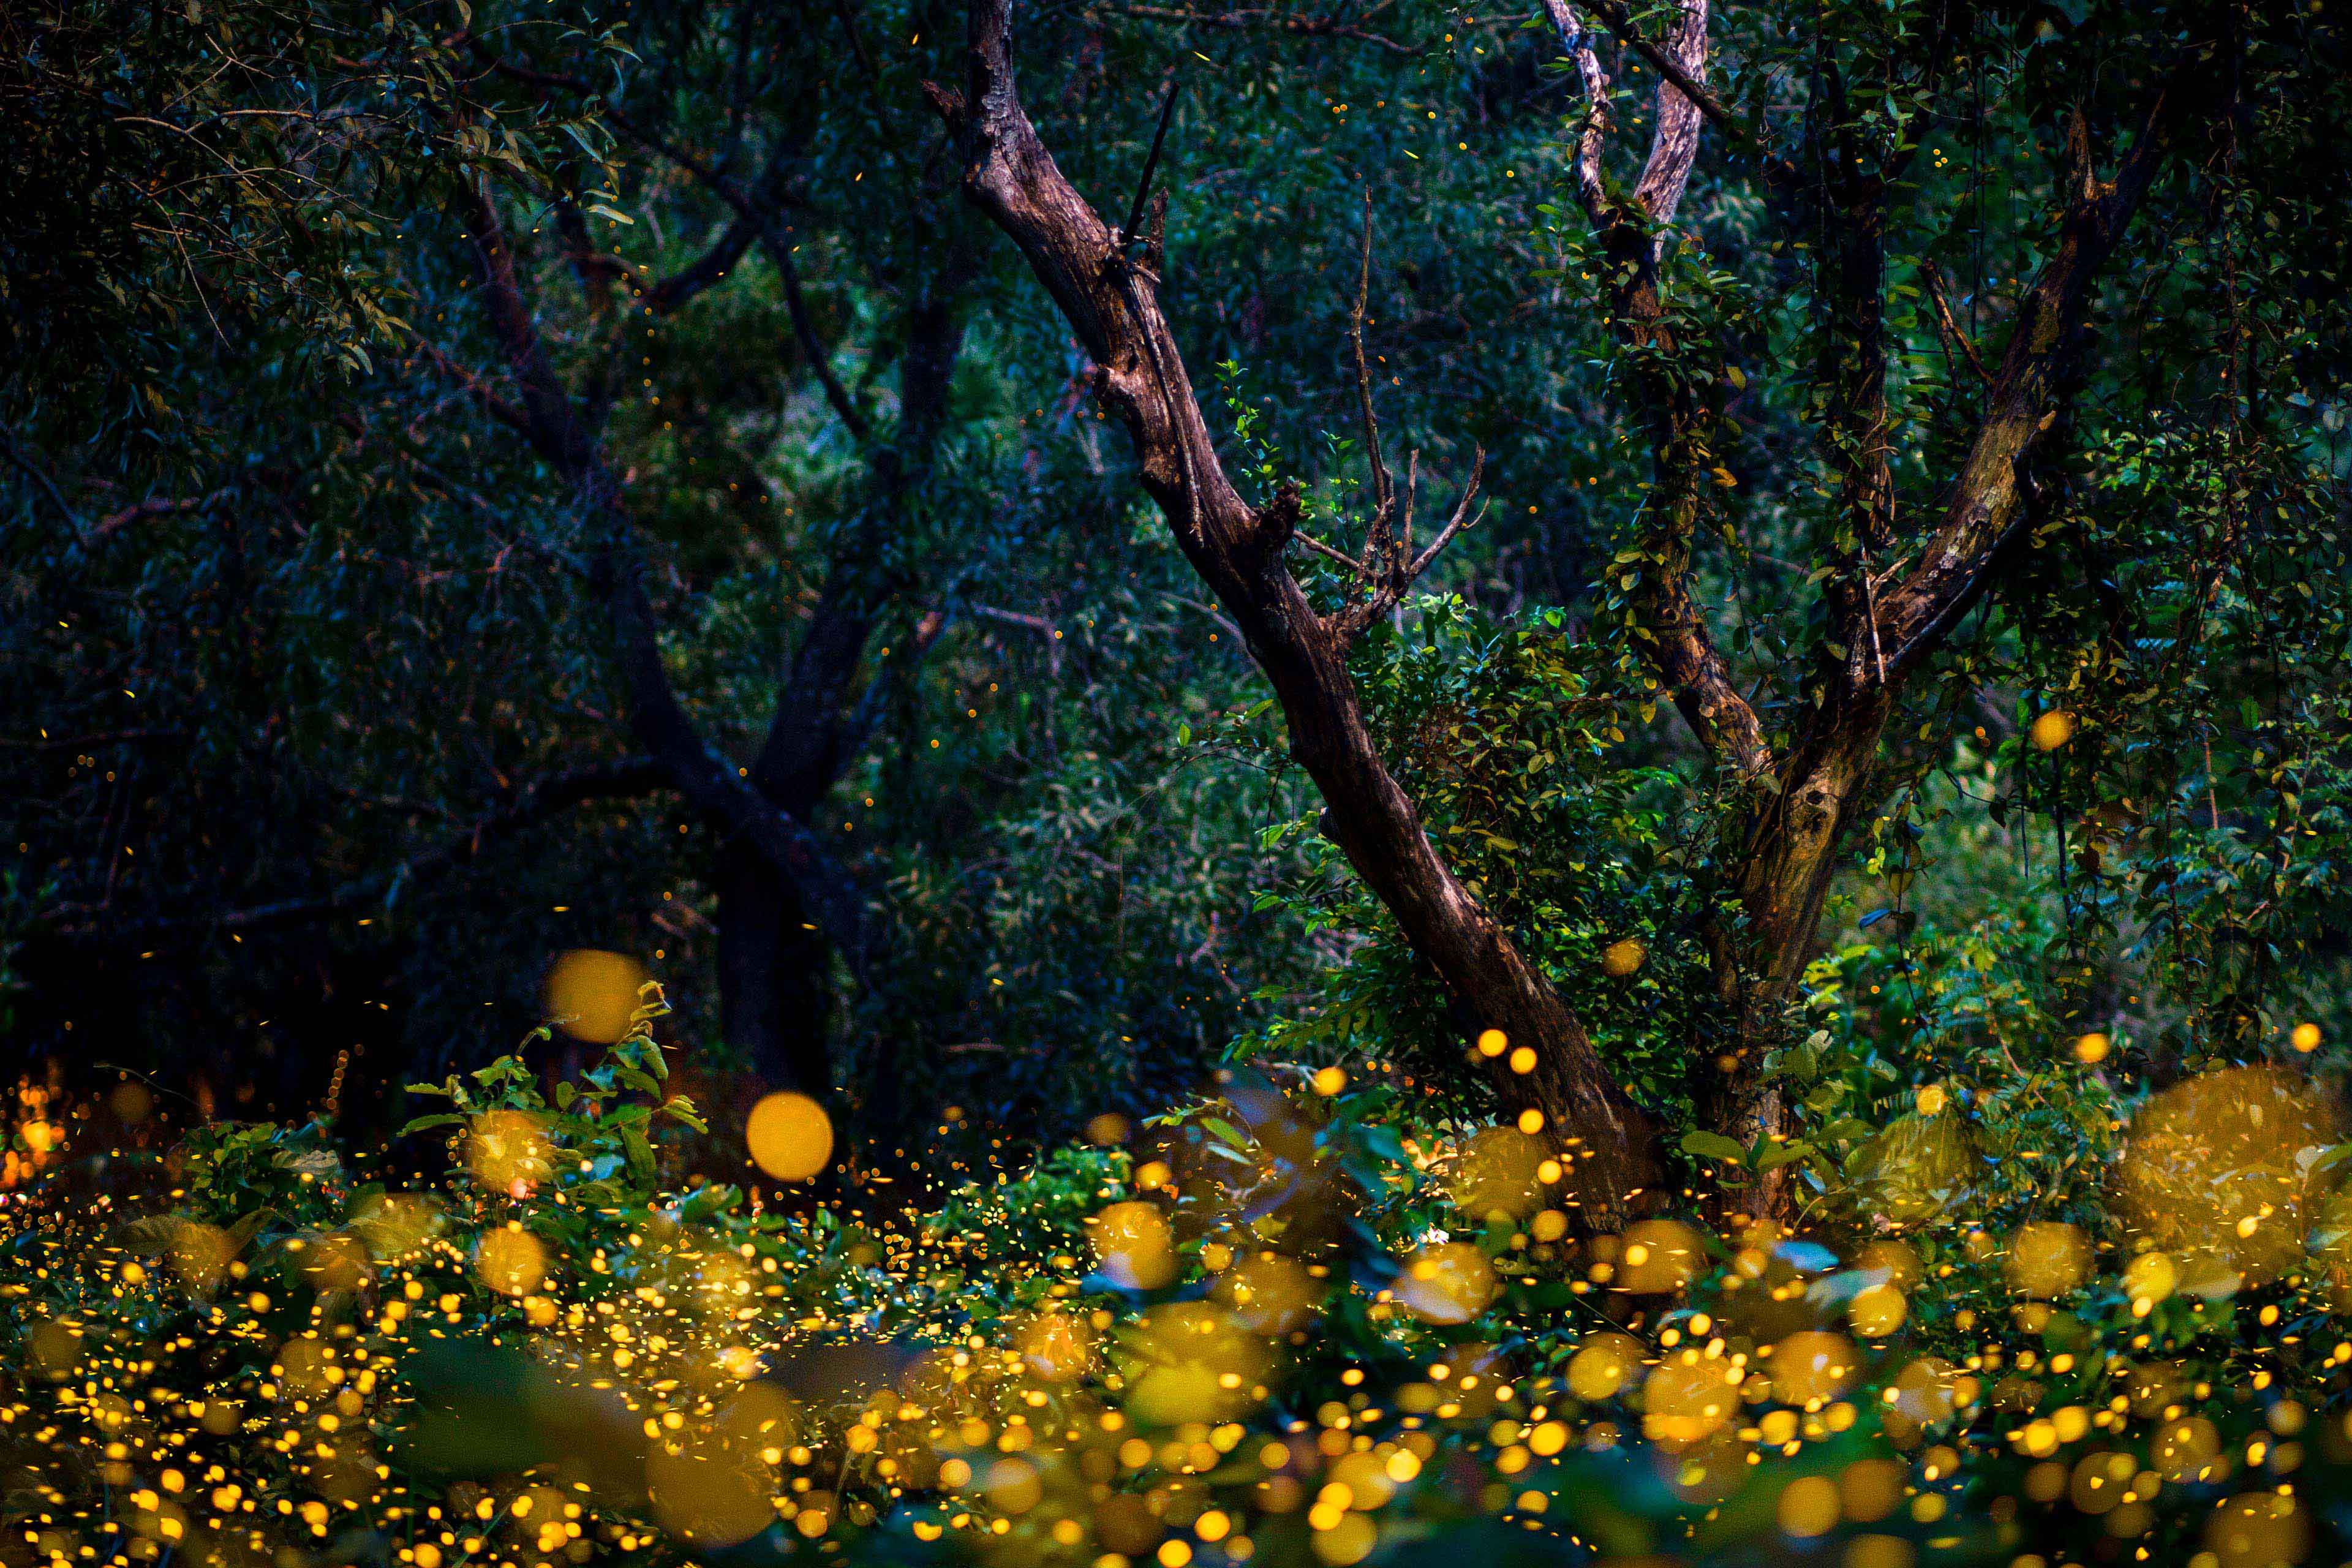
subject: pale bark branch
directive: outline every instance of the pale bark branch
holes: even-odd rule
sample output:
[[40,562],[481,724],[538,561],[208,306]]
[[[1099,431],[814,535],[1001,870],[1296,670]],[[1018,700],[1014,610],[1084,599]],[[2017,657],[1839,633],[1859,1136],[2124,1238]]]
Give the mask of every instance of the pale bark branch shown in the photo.
[[1143,485],[1166,515],[1186,556],[1231,616],[1284,710],[1294,754],[1322,794],[1326,830],[1471,1016],[1535,1049],[1537,1068],[1525,1076],[1488,1064],[1506,1100],[1536,1107],[1570,1159],[1583,1223],[1602,1227],[1622,1218],[1636,1191],[1654,1186],[1662,1172],[1654,1129],[1610,1078],[1574,1016],[1492,915],[1454,874],[1424,833],[1417,811],[1382,762],[1346,665],[1345,642],[1314,608],[1283,561],[1301,509],[1293,488],[1255,507],[1238,494],[1221,464],[1158,296],[1159,279],[1124,257],[1115,233],[1062,174],[1022,108],[1013,69],[1011,0],[971,0],[969,92],[931,91],[934,102],[965,135],[966,194],[1018,246],[1097,364],[1097,388],[1130,433]]
[[[1638,647],[1692,729],[1717,760],[1744,780],[1768,778],[1775,762],[1759,717],[1736,682],[1689,591],[1690,552],[1705,505],[1706,433],[1715,411],[1706,401],[1673,377],[1653,374],[1635,376],[1633,394],[1654,444],[1654,478],[1641,528],[1646,551],[1633,594]],[[1654,350],[1672,349],[1658,272],[1664,226],[1677,208],[1697,151],[1702,111],[1696,98],[1669,79],[1660,83],[1651,148],[1631,204],[1610,197],[1601,170],[1606,134],[1608,79],[1570,0],[1543,0],[1586,85],[1587,111],[1575,154],[1579,193],[1611,265],[1610,320],[1622,343]],[[1708,0],[1685,0],[1664,54],[1694,89],[1703,80],[1707,53]]]

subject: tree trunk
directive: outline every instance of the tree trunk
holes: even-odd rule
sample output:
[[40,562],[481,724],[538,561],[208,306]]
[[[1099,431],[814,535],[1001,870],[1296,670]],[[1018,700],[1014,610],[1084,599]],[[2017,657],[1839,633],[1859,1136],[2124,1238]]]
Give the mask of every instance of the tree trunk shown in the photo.
[[[1874,688],[1845,712],[1824,715],[1780,776],[1780,786],[1754,814],[1735,876],[1738,917],[1717,922],[1711,940],[1717,993],[1729,1015],[1732,1037],[1720,1055],[1702,1065],[1695,1096],[1698,1123],[1745,1144],[1790,1131],[1781,1095],[1762,1076],[1767,1056],[1788,1039],[1788,1008],[1815,947],[1824,897],[1841,861],[1839,849],[1866,788],[1890,706],[1883,689]],[[1785,1219],[1793,1206],[1784,1167],[1762,1176],[1748,1207],[1760,1217]]]
[[830,1027],[835,1008],[830,946],[810,921],[793,886],[757,853],[731,842],[719,848],[714,879],[718,897],[718,973],[721,1034],[728,1046],[769,1085],[821,1096],[831,1089]]
[[[1429,841],[1413,805],[1381,759],[1345,661],[1358,605],[1327,616],[1318,610],[1283,561],[1302,512],[1296,490],[1281,490],[1263,507],[1245,502],[1224,469],[1160,300],[1156,250],[1138,264],[1123,231],[1114,231],[1064,176],[1021,108],[1013,76],[1010,0],[973,0],[967,94],[933,89],[934,101],[965,136],[966,195],[1019,245],[1097,366],[1096,389],[1129,430],[1145,489],[1160,507],[1183,553],[1239,626],[1285,712],[1293,751],[1325,800],[1324,828],[1478,1025],[1503,1030],[1514,1050],[1483,1063],[1507,1106],[1538,1111],[1569,1173],[1581,1227],[1611,1230],[1657,1194],[1664,1171],[1655,1128],[1612,1080],[1572,1012]],[[1533,1058],[1525,1073],[1509,1067],[1518,1047]],[[1390,578],[1392,594],[1411,579]]]

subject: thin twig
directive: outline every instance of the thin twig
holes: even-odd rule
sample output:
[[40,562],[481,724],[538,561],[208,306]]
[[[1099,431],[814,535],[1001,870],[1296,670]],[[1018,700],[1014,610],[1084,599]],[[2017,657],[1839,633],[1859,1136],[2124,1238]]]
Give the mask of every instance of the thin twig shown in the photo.
[[1973,345],[1960,329],[1946,298],[1940,280],[1939,269],[1931,263],[1924,263],[1921,269],[1936,312],[1939,335],[1945,342],[1948,356],[1955,346],[1974,370],[1980,382],[1990,382],[1991,377]]
[[1143,167],[1128,219],[1118,233],[1118,242],[1123,251],[1139,231],[1171,122],[1181,80],[1181,59],[1178,68],[1171,69],[1153,139]]
[[1411,578],[1416,579],[1423,574],[1448,542],[1465,527],[1472,526],[1484,515],[1486,507],[1483,503],[1475,516],[1469,513],[1470,504],[1477,493],[1483,471],[1484,454],[1482,449],[1475,458],[1472,473],[1457,508],[1436,539],[1413,561],[1410,573]]
[[53,479],[23,452],[11,431],[0,427],[0,448],[14,465],[34,480],[46,494],[79,538],[84,534],[84,524],[78,511],[68,500]]
[[[1372,247],[1372,197],[1368,186],[1363,190],[1364,223],[1361,243],[1359,287],[1349,318],[1349,338],[1355,368],[1360,417],[1364,433],[1373,481],[1375,512],[1371,538],[1377,541],[1394,507],[1393,481],[1386,467],[1372,396],[1370,373],[1363,336],[1367,312]],[[1374,553],[1368,545],[1367,559]]]
[[1303,532],[1293,535],[1298,542],[1335,562],[1347,567],[1360,578],[1368,580],[1371,574],[1362,562]]
[[531,434],[530,421],[524,410],[499,394],[475,372],[457,362],[436,345],[421,338],[413,340],[417,350],[441,374],[456,384],[483,406],[484,410],[503,424],[526,435]]
[[186,739],[189,731],[174,728],[141,728],[31,740],[0,738],[0,749],[38,752],[77,752],[114,745],[168,742]]

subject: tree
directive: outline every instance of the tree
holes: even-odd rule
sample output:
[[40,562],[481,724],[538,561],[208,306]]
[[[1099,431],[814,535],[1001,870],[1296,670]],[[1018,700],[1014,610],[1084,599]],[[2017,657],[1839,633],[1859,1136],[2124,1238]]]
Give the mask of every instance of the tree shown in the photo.
[[[1560,0],[1545,4],[1584,100],[1570,120],[1569,176],[1588,227],[1571,252],[1613,351],[1612,389],[1646,440],[1642,500],[1604,573],[1615,590],[1604,630],[1680,710],[1709,756],[1724,822],[1717,894],[1706,914],[1726,1036],[1696,1068],[1703,1126],[1739,1145],[1785,1139],[1790,1127],[1767,1067],[1815,942],[1826,890],[1903,765],[1888,744],[1924,706],[1969,617],[2033,581],[2030,552],[2072,524],[2063,476],[2112,264],[2161,176],[2207,167],[2214,133],[2245,114],[2248,73],[2272,68],[2290,83],[2301,63],[2230,16],[2193,10],[2146,18],[2109,47],[2079,34],[2048,69],[2084,100],[2065,120],[2032,267],[1997,294],[2002,345],[1979,351],[1944,302],[1935,254],[1962,241],[1906,177],[1938,122],[1969,126],[1968,94],[2001,71],[2038,66],[2026,14],[1931,4],[1883,22],[1837,9],[1797,25],[1763,18],[1738,59],[1744,113],[1711,95],[1706,0],[1675,8],[1662,42],[1609,0],[1595,5],[1606,39]],[[1435,847],[1368,726],[1350,653],[1430,561],[1413,551],[1381,453],[1370,381],[1356,351],[1372,506],[1360,557],[1305,538],[1295,484],[1247,500],[1230,477],[1161,301],[1168,246],[1143,195],[1116,228],[1066,178],[1022,105],[1010,0],[973,0],[966,88],[932,96],[965,142],[966,193],[1017,245],[1087,350],[1097,392],[1129,430],[1139,476],[1189,559],[1243,630],[1283,710],[1291,750],[1321,793],[1323,826],[1420,955],[1482,1026],[1534,1048],[1528,1071],[1486,1056],[1497,1087],[1572,1148],[1585,1223],[1607,1226],[1665,1174],[1659,1129],[1621,1091],[1574,1013]],[[1693,552],[1707,529],[1737,525],[1717,495],[1741,481],[1723,460],[1738,432],[1739,293],[1675,226],[1709,121],[1780,211],[1784,235],[1816,234],[1797,276],[1814,306],[1802,354],[1781,361],[1830,503],[1802,531],[1821,595],[1800,668],[1760,671],[1778,702],[1759,702],[1718,645],[1733,605],[1702,600]],[[1607,167],[1621,99],[1603,53],[1656,77],[1648,154],[1630,190]],[[1294,545],[1340,557],[1360,599],[1320,604],[1292,567]],[[1930,330],[1981,386],[1919,374],[1911,339]],[[1924,287],[1937,304],[1933,328],[1895,306]],[[1970,278],[1970,316],[1995,309],[1991,278]],[[2292,437],[2273,452],[2292,484],[2305,455]],[[1755,1203],[1786,1206],[1769,1180]],[[1811,478],[1801,460],[1780,481]]]

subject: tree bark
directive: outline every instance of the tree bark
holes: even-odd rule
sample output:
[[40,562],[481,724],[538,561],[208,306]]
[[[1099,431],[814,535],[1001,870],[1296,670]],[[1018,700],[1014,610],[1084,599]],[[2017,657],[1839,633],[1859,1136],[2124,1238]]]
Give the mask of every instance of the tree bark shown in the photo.
[[[1618,196],[1602,172],[1610,119],[1610,78],[1572,0],[1542,0],[1587,95],[1571,164],[1577,192],[1610,260],[1609,321],[1622,345],[1640,351],[1627,382],[1653,444],[1653,479],[1641,520],[1640,580],[1629,597],[1635,643],[1695,732],[1738,789],[1727,907],[1715,914],[1709,933],[1717,993],[1729,1018],[1727,1047],[1694,1066],[1694,1095],[1703,1124],[1746,1144],[1789,1131],[1786,1108],[1762,1071],[1817,940],[1822,908],[1906,679],[1991,587],[2029,510],[2028,466],[2038,458],[2078,374],[2094,287],[2158,172],[2198,62],[2186,53],[2110,183],[2099,182],[2080,119],[2070,132],[2058,243],[2026,296],[1965,460],[1946,490],[1937,527],[1908,542],[1897,533],[1885,317],[1886,198],[1900,166],[1870,167],[1848,120],[1843,86],[1825,48],[1807,122],[1810,174],[1781,163],[1776,179],[1800,182],[1830,237],[1819,248],[1822,294],[1831,307],[1819,377],[1830,392],[1822,428],[1856,549],[1838,561],[1824,591],[1833,631],[1809,707],[1785,737],[1770,737],[1718,650],[1688,588],[1692,543],[1708,511],[1709,436],[1721,418],[1704,365],[1678,365],[1657,267],[1667,225],[1685,187],[1703,118],[1723,119],[1706,98],[1706,0],[1682,0],[1666,44],[1643,50],[1661,71],[1653,138],[1642,177],[1630,196]],[[1785,1214],[1784,1172],[1774,1172],[1743,1199],[1759,1214]],[[1614,30],[1626,31],[1612,0],[1600,0]]]
[[830,1033],[836,1008],[832,947],[806,917],[794,888],[763,859],[723,846],[716,858],[718,966],[721,1037],[764,1083],[821,1096],[833,1086]]
[[1010,0],[972,0],[968,91],[962,98],[934,88],[934,102],[966,138],[966,195],[1017,244],[1094,360],[1097,392],[1126,425],[1138,455],[1141,485],[1162,510],[1185,555],[1242,630],[1286,715],[1293,753],[1322,794],[1326,831],[1473,1018],[1533,1051],[1532,1071],[1513,1072],[1509,1054],[1483,1059],[1505,1104],[1537,1110],[1568,1168],[1581,1226],[1612,1229],[1659,1189],[1664,1173],[1654,1128],[1605,1070],[1580,1023],[1508,933],[1457,879],[1424,833],[1414,807],[1381,759],[1346,665],[1349,615],[1318,613],[1284,562],[1300,513],[1296,494],[1286,490],[1255,507],[1236,491],[1222,466],[1159,299],[1159,278],[1129,252],[1130,237],[1115,232],[1064,177],[1021,107],[1013,68]]

